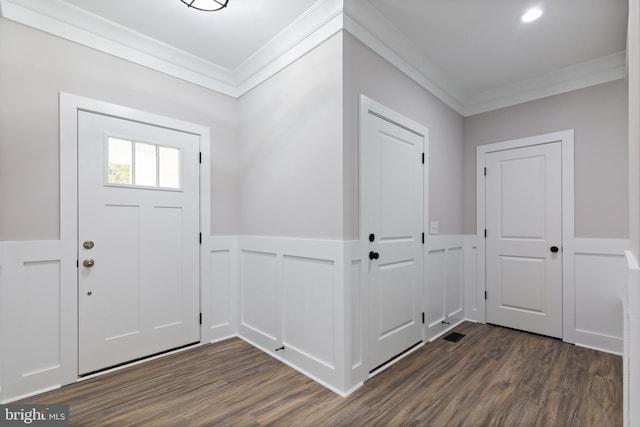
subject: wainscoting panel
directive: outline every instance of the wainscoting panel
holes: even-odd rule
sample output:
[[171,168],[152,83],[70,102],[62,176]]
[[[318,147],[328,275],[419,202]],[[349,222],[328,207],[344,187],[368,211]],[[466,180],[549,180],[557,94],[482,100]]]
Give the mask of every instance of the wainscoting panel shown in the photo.
[[344,283],[345,301],[345,350],[345,377],[341,394],[346,395],[360,387],[369,376],[368,365],[367,342],[365,338],[367,336],[368,296],[367,288],[364,281],[367,273],[366,269],[370,261],[366,257],[368,246],[362,242],[356,241],[344,241],[344,249],[343,262],[346,267]]
[[425,341],[430,341],[443,334],[464,319],[464,275],[463,236],[429,236],[426,243],[425,281],[424,302],[426,322],[425,327]]
[[240,334],[266,348],[276,348],[281,341],[281,329],[279,322],[282,301],[280,297],[281,257],[275,253],[246,249],[241,242],[239,247],[240,261],[240,282],[239,286],[240,294]]
[[240,255],[240,322],[238,330],[239,336],[338,393],[343,394],[348,387],[346,366],[347,330],[351,331],[352,326],[347,320],[347,303],[352,304],[353,293],[344,283],[352,269],[347,267],[344,242],[335,241],[249,236],[239,236],[238,241],[238,251]]
[[[484,247],[484,239],[480,240],[476,235],[464,235],[464,274],[465,318],[472,321],[479,322],[485,322],[486,314],[485,315],[486,306],[484,296],[484,260],[482,256]],[[478,246],[480,242],[483,246]]]
[[201,338],[202,342],[214,342],[235,336],[237,332],[237,294],[238,272],[237,236],[212,236],[203,240],[201,271],[202,275],[201,280],[201,296],[202,318]]
[[624,418],[624,427],[637,426],[640,421],[640,407],[637,403],[640,399],[640,268],[637,260],[631,251],[625,251],[627,272],[627,279],[625,288],[624,311],[624,339],[623,372]]
[[30,241],[26,242],[5,242],[0,245],[1,258],[0,273],[0,310],[1,314],[0,337],[0,352],[1,378],[0,401],[8,401],[61,386],[76,375],[77,358],[76,349],[76,302],[77,295],[73,275],[75,271],[75,260],[63,259],[60,241]]
[[335,262],[330,260],[323,260],[290,256],[283,256],[284,304],[284,319],[283,342],[285,349],[291,348],[330,369],[335,369],[336,362],[334,353],[335,341],[334,331],[335,327]]
[[565,340],[583,346],[619,354],[623,353],[623,307],[624,291],[627,278],[627,269],[624,251],[629,247],[628,240],[606,239],[590,239],[576,238],[574,242],[573,254],[565,252],[565,256],[572,256],[573,272],[573,284],[569,283],[569,288],[572,292],[575,311],[571,319],[564,318],[570,323],[565,326]]

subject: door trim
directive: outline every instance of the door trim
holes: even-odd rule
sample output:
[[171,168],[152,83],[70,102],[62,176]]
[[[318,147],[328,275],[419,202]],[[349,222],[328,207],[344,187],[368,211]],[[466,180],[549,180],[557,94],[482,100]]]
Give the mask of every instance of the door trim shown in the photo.
[[554,142],[561,142],[562,170],[562,236],[563,242],[562,273],[563,303],[562,301],[563,341],[568,342],[575,342],[574,326],[575,320],[574,263],[573,255],[574,249],[574,129],[483,145],[476,147],[476,232],[477,242],[484,242],[478,246],[477,296],[478,320],[486,324],[486,302],[483,295],[486,290],[486,253],[484,231],[486,226],[485,193],[485,181],[484,177],[485,157],[487,153],[531,146]]
[[[358,179],[359,209],[359,232],[358,246],[361,252],[361,259],[366,261],[368,250],[368,236],[363,228],[366,223],[366,212],[362,203],[363,184],[362,169],[361,165],[363,161],[362,138],[364,128],[367,122],[367,115],[371,114],[413,133],[423,137],[423,148],[425,160],[423,171],[423,210],[422,227],[424,231],[428,222],[429,212],[429,131],[427,127],[362,94],[360,96],[358,155],[359,163]],[[369,357],[370,345],[369,340],[370,332],[368,328],[368,321],[363,321],[362,337],[366,337],[363,347],[364,351],[363,364],[368,370],[370,361]],[[426,295],[424,283],[426,275],[426,241],[422,251],[422,265],[423,263],[421,290],[422,295],[421,300],[422,312],[426,308],[425,299]],[[369,309],[369,297],[367,283],[368,279],[367,274],[363,272],[362,299],[366,314]],[[401,359],[401,356],[385,364],[383,369],[377,370],[376,374]],[[426,342],[425,331],[425,325],[422,325],[421,339],[423,343]]]
[[[200,166],[199,195],[200,230],[205,237],[211,235],[211,175],[210,154],[211,150],[210,131],[208,127],[84,97],[61,92],[59,96],[60,126],[60,237],[61,241],[64,275],[75,278],[61,285],[67,289],[61,295],[67,295],[74,301],[64,301],[71,307],[79,307],[77,294],[78,278],[76,271],[78,232],[78,112],[85,111],[161,127],[200,136],[200,150],[202,154],[202,162]],[[77,310],[74,315],[66,315],[61,323],[61,328],[70,338],[68,345],[73,348],[63,349],[65,354],[74,354],[62,362],[65,367],[65,384],[78,380],[78,322]],[[200,248],[200,304],[203,311],[202,301],[209,296],[203,286],[208,278],[204,276],[202,244]],[[200,338],[201,342],[209,340],[201,325]]]

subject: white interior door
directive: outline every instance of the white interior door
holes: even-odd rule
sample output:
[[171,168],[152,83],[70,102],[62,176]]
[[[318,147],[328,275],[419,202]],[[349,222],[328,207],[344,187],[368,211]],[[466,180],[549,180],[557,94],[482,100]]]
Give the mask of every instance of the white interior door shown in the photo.
[[80,112],[78,119],[78,153],[79,321],[79,374],[85,374],[199,341],[199,138],[195,135],[88,112]]
[[368,243],[369,335],[369,370],[374,369],[422,340],[421,321],[421,297],[423,270],[423,248],[422,243],[423,219],[423,166],[422,161],[425,136],[419,135],[389,121],[369,113],[363,130],[362,149],[362,193],[363,225],[361,232]]
[[562,253],[561,142],[556,142],[495,152],[486,154],[486,240],[487,322],[559,338],[562,338]]

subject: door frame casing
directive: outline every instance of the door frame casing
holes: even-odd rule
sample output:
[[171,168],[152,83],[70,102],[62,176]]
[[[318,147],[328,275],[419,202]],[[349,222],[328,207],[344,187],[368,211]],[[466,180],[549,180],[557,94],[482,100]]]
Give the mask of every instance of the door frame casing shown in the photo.
[[[75,382],[78,378],[78,290],[77,260],[78,228],[78,112],[84,111],[198,135],[202,157],[199,182],[199,228],[203,236],[211,236],[211,173],[210,156],[211,150],[210,129],[204,126],[118,105],[76,95],[60,92],[59,96],[60,126],[60,239],[62,247],[62,274],[75,279],[62,284],[61,295],[64,305],[76,308],[72,313],[61,313],[61,333],[68,337],[67,344],[61,351],[62,358],[61,363],[64,368],[64,384]],[[208,269],[203,269],[203,252],[201,244],[199,250],[200,303],[201,311],[206,310],[206,304],[201,303],[210,296],[203,284],[208,283],[208,278],[202,276]],[[200,325],[200,342],[209,339]]]
[[[363,229],[367,219],[366,209],[364,209],[362,197],[364,186],[364,180],[362,174],[363,152],[362,148],[363,142],[363,130],[367,123],[367,117],[370,113],[423,137],[423,149],[425,160],[423,167],[423,185],[422,226],[423,232],[428,223],[429,211],[429,129],[425,126],[360,93],[358,158],[359,162],[358,180],[359,200],[359,246],[361,250],[360,257],[365,264],[368,259],[369,244],[367,232]],[[362,335],[364,343],[364,351],[363,364],[369,371],[370,331],[368,326],[369,308],[368,278],[367,269],[363,266],[363,280],[361,297],[364,304],[364,317],[362,321]],[[425,251],[426,243],[422,245],[422,279],[420,284],[421,292],[421,311],[424,312],[426,306],[425,302],[426,294],[425,286],[426,268]],[[396,362],[415,350],[411,350],[387,364],[385,368]],[[426,340],[425,335],[425,325],[422,323],[421,330],[422,346]],[[382,371],[378,370],[376,374]]]
[[486,289],[486,241],[484,235],[484,231],[486,227],[486,202],[484,169],[486,165],[486,154],[493,152],[532,146],[555,142],[560,142],[561,146],[562,206],[562,319],[563,342],[575,342],[574,326],[575,312],[574,272],[573,259],[575,233],[574,232],[574,129],[561,131],[483,145],[476,146],[476,235],[478,246],[477,279],[476,277],[477,294],[478,320],[485,324],[487,319],[485,294]]

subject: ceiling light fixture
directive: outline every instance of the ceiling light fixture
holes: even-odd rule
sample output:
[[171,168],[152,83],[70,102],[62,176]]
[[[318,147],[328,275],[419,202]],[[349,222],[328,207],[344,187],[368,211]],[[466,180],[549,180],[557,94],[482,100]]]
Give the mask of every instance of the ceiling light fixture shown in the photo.
[[229,0],[179,0],[185,4],[189,7],[202,11],[217,11],[222,9],[226,7]]
[[543,12],[541,9],[537,8],[531,8],[526,12],[522,15],[521,20],[526,23],[534,21],[541,17],[541,16]]

